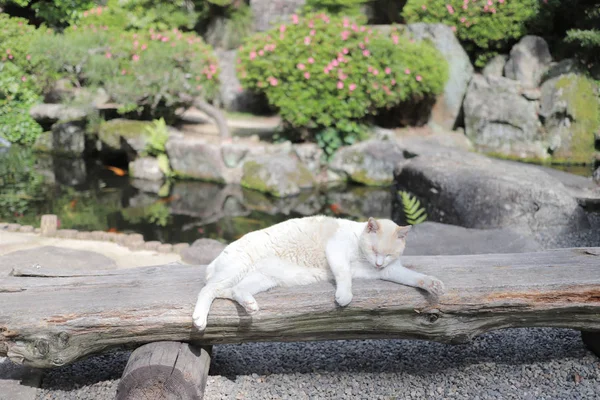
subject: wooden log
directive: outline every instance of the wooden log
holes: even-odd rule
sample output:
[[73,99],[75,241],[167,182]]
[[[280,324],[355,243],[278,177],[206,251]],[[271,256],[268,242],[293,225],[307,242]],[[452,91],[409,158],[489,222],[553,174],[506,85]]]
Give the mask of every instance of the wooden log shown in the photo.
[[42,215],[41,219],[40,232],[41,236],[55,236],[57,232],[58,224],[58,219],[56,215],[49,214],[45,215]]
[[118,386],[115,400],[157,400],[162,399],[199,400],[203,398],[210,364],[210,355],[207,350],[184,343],[163,341],[147,344],[138,348],[131,354]]
[[205,332],[201,333],[194,329],[191,317],[197,294],[203,284],[204,267],[180,265],[157,266],[131,269],[91,272],[83,276],[68,276],[69,270],[44,271],[43,276],[34,268],[21,270],[0,279],[0,355],[6,354],[13,361],[44,368],[66,364],[90,354],[112,349],[165,340],[197,343],[202,345],[256,341],[296,341],[344,339],[411,338],[461,344],[484,332],[511,327],[549,327],[570,328],[585,331],[600,331],[600,248],[573,248],[532,253],[455,256],[433,256],[403,257],[404,264],[418,271],[437,276],[445,282],[448,292],[436,300],[417,289],[389,282],[354,280],[354,299],[344,309],[335,304],[333,283],[325,282],[308,286],[275,289],[255,296],[262,310],[250,317],[236,302],[220,299],[213,303]]

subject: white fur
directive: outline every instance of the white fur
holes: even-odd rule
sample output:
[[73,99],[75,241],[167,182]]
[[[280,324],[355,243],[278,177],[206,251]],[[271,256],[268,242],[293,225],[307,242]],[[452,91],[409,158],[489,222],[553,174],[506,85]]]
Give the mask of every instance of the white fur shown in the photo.
[[404,250],[405,237],[410,227],[401,228],[389,220],[372,220],[363,223],[321,216],[289,220],[258,231],[249,233],[226,247],[223,251],[206,269],[206,284],[199,293],[193,316],[195,326],[202,331],[206,328],[208,313],[213,300],[218,297],[236,300],[250,315],[260,310],[253,295],[277,286],[291,286],[311,284],[319,281],[335,279],[336,284],[335,300],[341,306],[347,306],[352,300],[352,278],[381,279],[421,288],[435,294],[441,294],[444,288],[443,283],[435,278],[404,268],[398,258]]

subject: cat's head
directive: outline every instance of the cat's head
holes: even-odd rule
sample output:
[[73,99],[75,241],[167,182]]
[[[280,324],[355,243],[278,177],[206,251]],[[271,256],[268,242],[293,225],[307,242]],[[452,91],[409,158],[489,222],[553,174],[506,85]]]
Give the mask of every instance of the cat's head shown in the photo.
[[406,242],[406,237],[412,226],[399,226],[392,221],[387,219],[381,219],[377,220],[371,217],[366,224],[359,241],[361,250],[366,259],[377,269],[383,269],[402,255],[404,251]]

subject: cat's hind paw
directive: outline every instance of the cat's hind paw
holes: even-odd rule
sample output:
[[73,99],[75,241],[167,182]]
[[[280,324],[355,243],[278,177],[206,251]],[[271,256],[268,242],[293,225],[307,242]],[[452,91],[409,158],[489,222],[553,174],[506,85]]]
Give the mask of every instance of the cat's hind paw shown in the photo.
[[353,296],[352,292],[348,291],[338,290],[336,293],[335,299],[338,304],[343,307],[347,306],[352,300]]
[[250,315],[254,314],[258,312],[260,308],[255,300],[250,300],[252,301],[246,301],[242,303],[242,305],[247,313]]
[[430,293],[437,296],[444,294],[445,290],[445,286],[442,281],[432,276],[428,276],[427,278],[424,282],[423,289],[427,290]]

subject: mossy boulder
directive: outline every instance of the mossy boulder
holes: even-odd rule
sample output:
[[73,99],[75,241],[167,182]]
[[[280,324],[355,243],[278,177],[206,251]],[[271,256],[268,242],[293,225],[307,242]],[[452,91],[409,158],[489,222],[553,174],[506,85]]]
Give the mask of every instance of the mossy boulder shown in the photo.
[[276,197],[286,197],[296,195],[300,193],[302,189],[310,188],[315,185],[315,179],[307,167],[292,156],[282,154],[263,158],[256,158],[246,161],[243,166],[243,173],[241,181],[241,185],[246,188],[255,190],[269,194]]
[[568,73],[548,80],[542,86],[542,92],[540,114],[544,121],[544,126],[552,142],[553,161],[569,163],[589,163],[593,162],[595,135],[600,128],[600,104],[597,85],[591,80],[585,76],[572,73]]
[[329,167],[335,172],[341,173],[347,176],[351,181],[370,186],[387,186],[392,184],[394,167],[400,161],[404,160],[403,150],[394,140],[370,140],[339,149],[334,155]]
[[146,146],[148,139],[150,135],[147,128],[153,126],[152,122],[148,121],[141,121],[122,119],[113,119],[102,124],[98,131],[98,137],[102,145],[102,151],[117,152],[124,151],[138,154],[143,151]]

